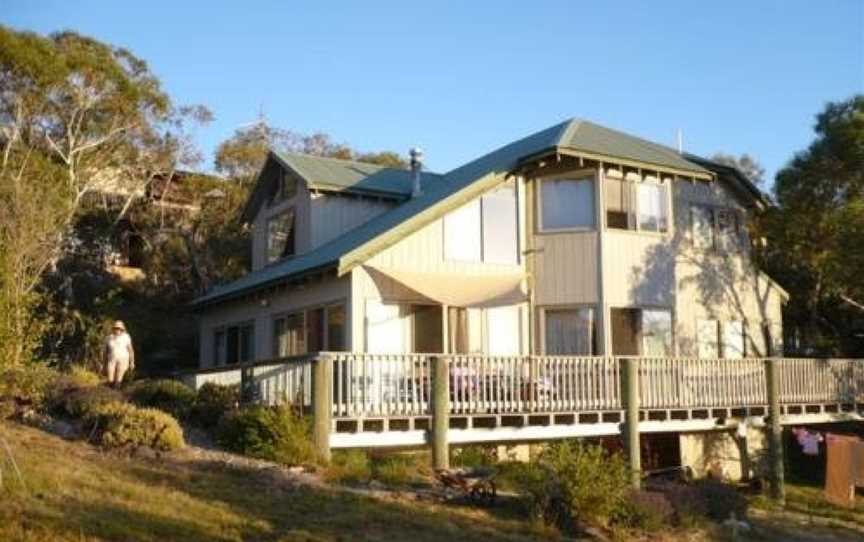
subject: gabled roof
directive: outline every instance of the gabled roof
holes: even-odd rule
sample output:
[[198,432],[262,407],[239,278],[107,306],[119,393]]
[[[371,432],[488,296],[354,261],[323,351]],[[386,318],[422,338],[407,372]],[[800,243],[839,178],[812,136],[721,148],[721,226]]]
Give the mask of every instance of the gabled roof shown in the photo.
[[[672,149],[578,119],[571,119],[522,138],[441,175],[427,175],[423,180],[423,193],[415,198],[408,199],[393,209],[382,214],[312,251],[253,272],[233,282],[213,289],[194,302],[198,306],[208,304],[272,285],[283,280],[326,269],[335,269],[341,275],[383,249],[499,183],[527,159],[549,152],[583,153],[590,158],[619,162],[623,160],[649,168],[653,167],[710,178],[713,174],[702,166],[684,158]],[[358,173],[367,167],[377,168],[366,164],[292,154],[284,164],[300,175],[324,174],[334,168],[331,179],[342,179],[351,187],[370,183]],[[274,158],[282,161],[287,157],[271,153]]]
[[689,153],[683,153],[687,159],[705,166],[717,172],[727,172],[733,177],[734,187],[739,193],[743,192],[744,197],[756,202],[757,207],[766,207],[771,204],[766,194],[755,185],[752,180],[737,167],[722,163]]
[[[410,196],[412,188],[411,170],[383,166],[362,162],[288,152],[271,149],[254,190],[242,215],[243,221],[251,221],[266,198],[264,197],[269,191],[261,179],[270,163],[274,162],[291,172],[304,182],[310,190],[315,190],[373,196],[402,200]],[[430,172],[423,172],[421,182],[432,182],[441,175]]]

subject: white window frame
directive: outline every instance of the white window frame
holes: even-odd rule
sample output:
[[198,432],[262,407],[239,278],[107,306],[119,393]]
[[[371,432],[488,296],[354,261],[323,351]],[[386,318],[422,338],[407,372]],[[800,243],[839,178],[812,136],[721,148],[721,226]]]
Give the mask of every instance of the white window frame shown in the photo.
[[[536,231],[540,234],[544,234],[570,232],[586,232],[597,231],[598,227],[598,211],[597,206],[598,176],[596,170],[582,170],[564,174],[554,175],[538,178],[536,185]],[[543,205],[543,182],[560,180],[581,181],[590,180],[592,188],[591,206],[593,211],[592,216],[592,225],[588,226],[578,226],[555,228],[547,228],[544,226]]]
[[[606,192],[605,185],[602,192],[602,210],[604,229],[608,231],[637,233],[664,237],[672,235],[674,226],[672,198],[673,183],[670,177],[660,177],[646,176],[639,179],[634,179],[631,174],[620,176],[609,176],[604,173],[604,183],[608,180],[621,181],[624,189],[629,190],[632,214],[628,214],[628,229],[608,227]],[[658,187],[663,190],[664,195],[663,202],[665,209],[666,225],[665,230],[658,229],[654,230],[642,228],[639,190],[642,185],[650,185]],[[633,223],[631,228],[629,223],[631,219]]]
[[[444,261],[470,263],[486,263],[494,265],[505,265],[518,266],[521,262],[521,254],[519,200],[518,184],[514,182],[506,182],[499,185],[474,199],[447,213],[441,220],[442,242],[442,257]],[[487,228],[485,217],[485,203],[488,196],[494,197],[495,192],[505,186],[509,186],[513,191],[514,215],[513,234],[515,242],[513,261],[489,261],[487,254],[486,236]],[[450,253],[453,245],[449,241],[448,230],[448,219],[452,219],[454,213],[466,212],[470,206],[477,209],[477,229],[478,253],[470,257],[464,257]]]

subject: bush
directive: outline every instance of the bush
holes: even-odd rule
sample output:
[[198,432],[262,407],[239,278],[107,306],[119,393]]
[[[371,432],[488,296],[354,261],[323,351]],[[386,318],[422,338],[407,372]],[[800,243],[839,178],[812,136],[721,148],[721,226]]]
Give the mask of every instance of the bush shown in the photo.
[[530,510],[548,522],[556,524],[564,530],[572,530],[576,522],[606,526],[610,521],[624,513],[627,495],[630,487],[628,467],[620,454],[609,455],[600,446],[586,445],[576,442],[564,442],[552,445],[543,451],[536,461],[514,474],[518,490],[527,498]]
[[422,471],[424,466],[424,462],[422,456],[418,454],[390,454],[373,458],[372,463],[372,477],[376,480],[387,485],[394,486],[405,486],[415,484],[423,481]]
[[[0,403],[6,402],[19,405],[26,405],[38,410],[43,408],[50,390],[60,375],[57,371],[43,364],[37,363],[32,363],[25,365],[0,370]],[[18,409],[13,407],[12,412]]]
[[330,482],[351,483],[360,483],[368,481],[372,478],[372,471],[370,459],[367,453],[361,450],[351,449],[353,450],[338,450],[333,453],[333,457],[324,474],[325,479]]
[[667,498],[661,492],[643,491],[632,491],[628,497],[622,515],[618,518],[625,526],[648,532],[657,532],[665,526],[671,525],[675,517],[675,510]]
[[289,406],[268,407],[261,405],[254,405],[235,411],[224,418],[217,431],[217,442],[227,449],[253,457],[271,460],[290,465],[314,462],[317,458],[311,439],[311,424],[308,419],[295,415]]
[[50,402],[51,410],[58,414],[75,418],[85,418],[102,406],[109,403],[125,403],[125,396],[120,392],[106,386],[82,387],[66,387],[58,386],[51,394]]
[[675,518],[678,524],[686,526],[699,523],[705,519],[710,519],[716,521],[724,521],[734,514],[737,518],[742,519],[746,517],[748,503],[746,498],[737,491],[734,487],[715,480],[701,480],[688,484],[670,482],[654,485],[655,491],[662,493],[670,503],[675,513]]
[[182,430],[176,420],[166,413],[156,409],[138,408],[130,404],[115,401],[99,405],[87,414],[85,423],[90,427],[95,442],[109,448],[117,448],[145,446],[164,451],[179,449],[185,446]]
[[198,391],[189,416],[191,422],[203,428],[216,428],[223,417],[236,409],[239,402],[239,386],[227,386],[207,382]]
[[185,385],[175,380],[162,379],[141,381],[133,384],[128,392],[131,400],[134,404],[144,407],[154,408],[168,413],[179,419],[188,417],[195,401],[196,395],[194,391]]
[[465,467],[486,467],[494,465],[497,463],[496,451],[494,447],[478,445],[470,445],[456,449],[453,455],[453,462],[454,466]]

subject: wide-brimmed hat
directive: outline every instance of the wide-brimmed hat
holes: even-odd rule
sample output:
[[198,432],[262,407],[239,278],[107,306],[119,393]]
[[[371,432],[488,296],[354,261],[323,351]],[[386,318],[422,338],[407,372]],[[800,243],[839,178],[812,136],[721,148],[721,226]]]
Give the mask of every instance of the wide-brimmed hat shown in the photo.
[[124,321],[116,320],[112,326],[112,330],[115,329],[119,329],[123,331],[126,331],[125,324],[122,322]]

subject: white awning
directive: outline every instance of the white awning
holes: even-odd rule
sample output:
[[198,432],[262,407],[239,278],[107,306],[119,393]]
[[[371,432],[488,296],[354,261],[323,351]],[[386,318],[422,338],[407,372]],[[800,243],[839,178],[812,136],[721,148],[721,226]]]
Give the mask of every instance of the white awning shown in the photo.
[[524,274],[520,272],[511,273],[475,275],[450,272],[424,272],[406,271],[363,265],[364,269],[382,290],[387,286],[381,281],[392,280],[434,302],[455,307],[492,307],[518,304],[527,300],[527,295],[523,286]]

